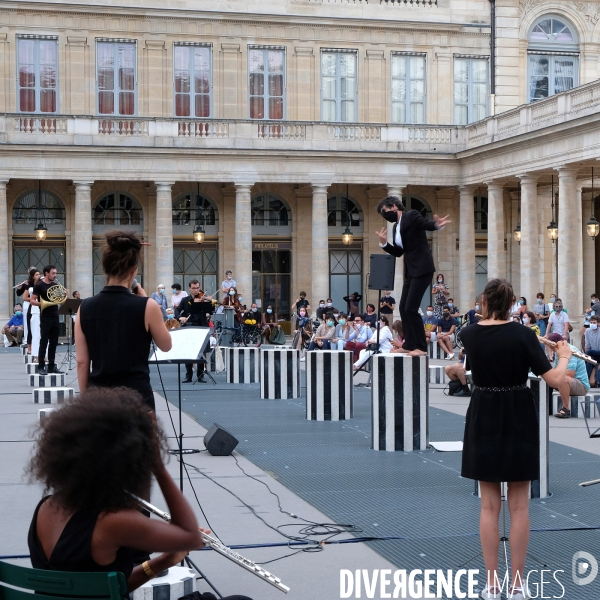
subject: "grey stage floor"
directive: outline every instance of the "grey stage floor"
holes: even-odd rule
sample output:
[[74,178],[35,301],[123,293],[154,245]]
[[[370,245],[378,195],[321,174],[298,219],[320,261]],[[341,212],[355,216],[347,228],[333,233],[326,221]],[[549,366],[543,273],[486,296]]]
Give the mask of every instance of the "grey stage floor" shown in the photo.
[[[238,452],[337,523],[349,524],[359,528],[358,537],[398,538],[365,542],[383,557],[401,569],[457,569],[471,559],[466,568],[483,568],[478,533],[479,501],[473,494],[473,482],[460,477],[461,453],[439,453],[431,450],[413,453],[376,452],[370,449],[370,389],[355,388],[355,418],[345,422],[313,422],[305,420],[304,400],[260,400],[259,384],[236,385],[226,384],[223,375],[216,375],[217,384],[182,385],[182,409],[206,429],[215,421],[232,432],[240,440]],[[532,500],[530,506],[532,534],[527,569],[545,569],[544,597],[560,597],[563,591],[549,572],[563,570],[556,575],[565,589],[565,598],[582,599],[600,598],[600,579],[584,587],[573,584],[572,559],[574,552],[584,550],[600,558],[600,486],[580,488],[578,482],[600,478],[600,457],[562,444],[551,443],[550,452],[551,497],[544,500]],[[433,405],[430,409],[430,440],[462,440],[464,417],[438,408],[433,400],[442,394],[439,387],[431,392]],[[176,367],[164,365],[160,368],[168,400],[177,403]],[[153,384],[157,393],[164,394],[153,366]],[[530,583],[540,582],[540,573],[531,575]]]

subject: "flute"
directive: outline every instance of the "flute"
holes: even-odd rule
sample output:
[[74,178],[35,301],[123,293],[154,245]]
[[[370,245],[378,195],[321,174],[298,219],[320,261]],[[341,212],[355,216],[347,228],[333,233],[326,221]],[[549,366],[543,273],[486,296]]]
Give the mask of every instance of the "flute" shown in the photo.
[[[201,536],[205,544],[228,559],[234,562],[275,587],[286,594],[291,589],[282,583],[280,579],[264,569],[252,561],[247,559],[223,544],[215,538],[205,533],[201,532]],[[171,522],[171,516],[168,512],[163,511],[146,501],[129,492],[127,493],[143,508],[153,513],[162,519],[167,522]]]
[[[596,360],[580,351],[576,350],[572,350],[572,355],[578,358],[594,365],[598,364]],[[541,336],[537,336],[540,342],[554,350],[557,348],[557,343],[551,341]]]

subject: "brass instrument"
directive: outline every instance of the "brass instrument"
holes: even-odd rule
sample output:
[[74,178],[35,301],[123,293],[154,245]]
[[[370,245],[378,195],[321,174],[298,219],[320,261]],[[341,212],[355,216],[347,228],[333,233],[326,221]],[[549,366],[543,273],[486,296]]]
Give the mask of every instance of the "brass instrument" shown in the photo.
[[[282,583],[280,579],[267,571],[252,561],[240,555],[225,545],[217,539],[205,533],[201,532],[201,536],[204,544],[225,557],[234,562],[275,587],[286,594],[291,589]],[[167,522],[171,522],[171,516],[168,512],[163,511],[146,501],[129,492],[127,493],[143,508],[153,513],[162,519]]]
[[[571,349],[572,355],[578,358],[594,365],[598,365],[597,361],[592,358],[584,353],[576,350]],[[543,337],[538,336],[539,341],[543,344],[551,348],[551,349],[556,350],[557,344]]]
[[67,291],[60,283],[56,282],[55,284],[48,288],[46,293],[49,299],[48,301],[47,301],[40,297],[39,299],[40,305],[40,312],[42,312],[47,308],[51,306],[57,306],[63,304],[67,299]]

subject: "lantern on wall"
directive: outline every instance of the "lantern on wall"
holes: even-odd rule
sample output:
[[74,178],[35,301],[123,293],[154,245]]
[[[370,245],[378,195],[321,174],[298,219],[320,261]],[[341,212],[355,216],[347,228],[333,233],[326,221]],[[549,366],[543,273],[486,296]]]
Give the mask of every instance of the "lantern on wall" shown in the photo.
[[550,239],[554,242],[558,237],[558,229],[557,225],[555,221],[555,209],[554,202],[555,198],[554,193],[554,185],[553,174],[552,177],[552,195],[551,202],[552,214],[551,221],[547,229],[547,234]]
[[350,217],[348,209],[349,200],[348,196],[349,186],[347,183],[347,192],[345,202],[345,207],[346,219],[347,223],[346,224],[346,228],[342,236],[342,241],[344,245],[348,246],[353,243],[353,235],[349,227],[350,221]]
[[41,199],[41,182],[42,181],[38,180],[37,203],[38,223],[35,229],[35,236],[37,241],[42,242],[46,240],[47,234],[47,229],[44,224],[42,220],[40,215],[42,210]]

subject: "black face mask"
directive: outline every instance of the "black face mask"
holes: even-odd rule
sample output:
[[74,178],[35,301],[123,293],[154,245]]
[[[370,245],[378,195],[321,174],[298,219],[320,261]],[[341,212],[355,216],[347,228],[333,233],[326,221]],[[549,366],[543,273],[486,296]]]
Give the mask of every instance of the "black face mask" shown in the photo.
[[383,218],[387,221],[392,223],[396,223],[398,219],[398,213],[395,211],[383,211],[381,214]]
[[445,313],[447,312],[443,313],[444,317],[444,318],[448,319],[450,317],[450,313]]

